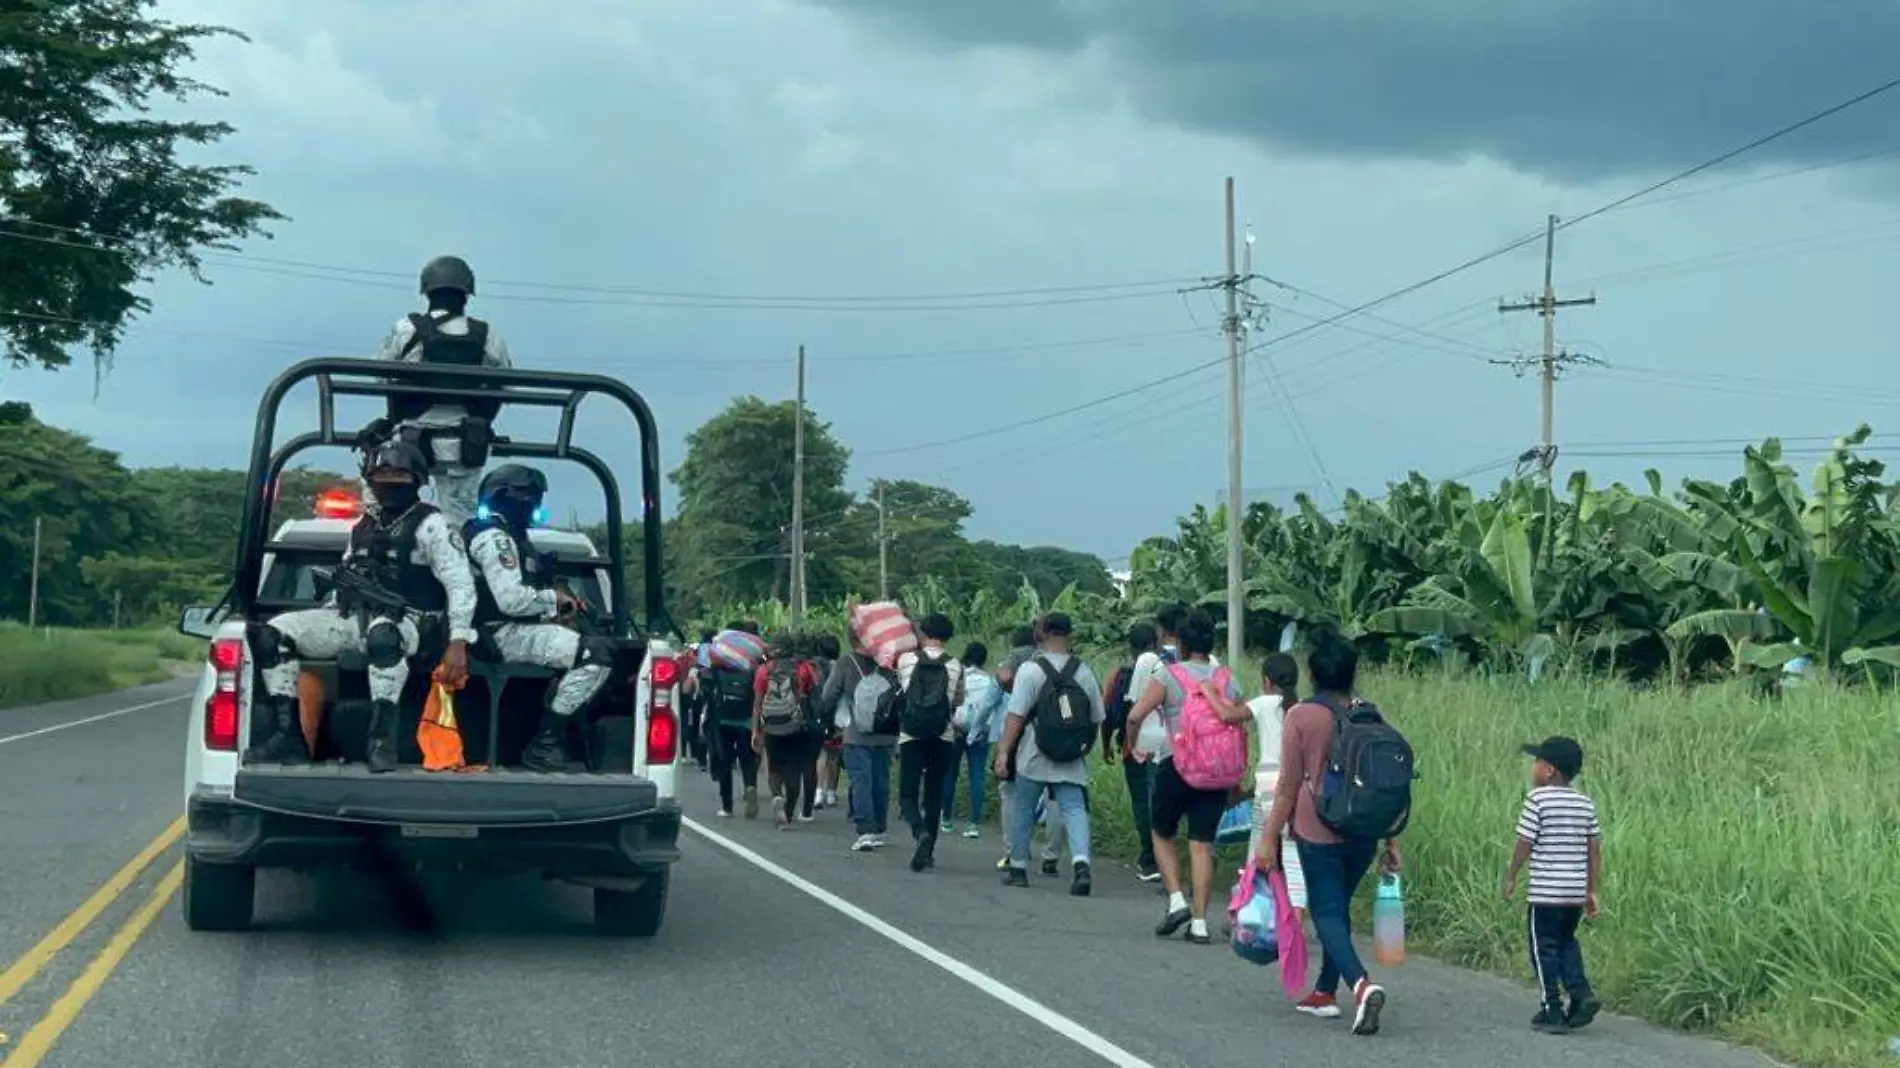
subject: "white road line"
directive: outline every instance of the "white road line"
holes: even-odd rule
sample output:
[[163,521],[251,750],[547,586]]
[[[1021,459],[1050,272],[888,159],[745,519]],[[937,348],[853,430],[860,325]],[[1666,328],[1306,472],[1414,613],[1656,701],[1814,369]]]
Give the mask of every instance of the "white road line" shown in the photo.
[[736,842],[686,817],[682,825],[705,839],[864,927],[892,942],[1120,1068],[1156,1068],[1152,1064],[1070,1018],[994,978],[908,934],[880,918]]
[[34,730],[0,738],[0,746],[18,742],[88,724],[102,721],[164,705],[187,700],[191,694],[181,694],[164,698]]

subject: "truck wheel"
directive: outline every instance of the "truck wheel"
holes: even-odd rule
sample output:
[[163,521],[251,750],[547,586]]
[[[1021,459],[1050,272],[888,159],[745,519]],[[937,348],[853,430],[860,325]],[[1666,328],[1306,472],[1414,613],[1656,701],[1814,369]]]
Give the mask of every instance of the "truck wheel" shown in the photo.
[[183,891],[183,908],[188,928],[195,931],[240,931],[249,927],[253,916],[256,870],[253,866],[218,864],[200,861],[188,855],[185,861],[185,877]]
[[664,918],[670,880],[670,869],[663,869],[649,875],[643,885],[637,890],[629,891],[594,888],[594,916],[596,931],[602,935],[614,937],[652,937],[659,931]]

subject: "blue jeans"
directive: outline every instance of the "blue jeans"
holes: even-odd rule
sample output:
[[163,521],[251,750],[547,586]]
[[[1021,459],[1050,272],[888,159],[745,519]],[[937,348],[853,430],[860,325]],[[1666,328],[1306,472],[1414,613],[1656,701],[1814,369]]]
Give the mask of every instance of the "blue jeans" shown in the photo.
[[967,762],[969,776],[969,823],[973,825],[981,822],[984,804],[989,748],[987,740],[958,742],[956,753],[949,765],[944,779],[942,809],[943,819],[949,822],[953,817],[960,769]]
[[1322,961],[1315,992],[1334,995],[1342,980],[1350,987],[1367,975],[1352,940],[1350,926],[1350,901],[1370,867],[1380,845],[1377,839],[1351,840],[1330,844],[1319,844],[1294,839],[1305,878],[1309,912],[1317,938],[1322,948]]
[[843,765],[848,781],[848,798],[850,814],[858,834],[886,834],[890,796],[891,748],[852,744],[843,746]]
[[1071,783],[1044,784],[1020,778],[1006,785],[1012,792],[1011,802],[1007,807],[1009,819],[1008,835],[1009,864],[1012,868],[1025,869],[1029,866],[1031,838],[1037,814],[1036,800],[1046,788],[1053,791],[1055,803],[1061,811],[1073,862],[1086,862],[1090,860],[1090,827],[1087,794],[1082,786]]

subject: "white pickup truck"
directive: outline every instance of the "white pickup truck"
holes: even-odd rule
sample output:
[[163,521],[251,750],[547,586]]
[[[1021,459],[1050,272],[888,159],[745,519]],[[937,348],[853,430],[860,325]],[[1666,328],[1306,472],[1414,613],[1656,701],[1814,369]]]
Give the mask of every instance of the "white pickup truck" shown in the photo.
[[[582,715],[570,745],[570,771],[546,773],[511,767],[536,726],[553,671],[502,664],[471,650],[469,683],[454,699],[466,756],[474,770],[424,771],[414,735],[429,686],[427,664],[414,663],[403,699],[402,762],[393,772],[371,775],[362,759],[369,704],[362,656],[303,663],[324,685],[325,710],[310,763],[261,763],[244,759],[259,680],[248,635],[274,614],[323,604],[326,574],[343,558],[357,506],[350,495],[327,492],[317,503],[316,518],[281,523],[267,539],[261,533],[272,490],[247,508],[235,583],[221,606],[187,608],[179,629],[210,641],[186,742],[184,801],[188,824],[183,912],[191,930],[243,930],[252,920],[258,868],[437,866],[500,873],[534,872],[593,888],[595,929],[610,936],[652,936],[662,925],[681,823],[676,793],[681,736],[677,707],[679,648],[632,626],[613,586],[619,554],[604,555],[581,533],[538,528],[529,535],[533,550],[553,557],[555,572],[590,605],[617,605],[609,632],[617,647],[610,681]],[[265,443],[252,457],[259,484],[270,488],[299,441],[273,455]],[[351,369],[366,361],[318,360],[285,373],[287,379],[311,366]],[[585,380],[592,377],[507,371],[512,377]],[[326,406],[324,436],[335,439]]]

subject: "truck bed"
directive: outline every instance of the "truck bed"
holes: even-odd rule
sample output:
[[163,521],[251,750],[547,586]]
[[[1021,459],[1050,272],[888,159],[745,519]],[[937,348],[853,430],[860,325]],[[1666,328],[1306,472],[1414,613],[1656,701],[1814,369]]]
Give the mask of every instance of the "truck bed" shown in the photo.
[[582,823],[622,819],[654,810],[659,804],[658,788],[649,780],[628,774],[602,774],[578,770],[561,773],[540,773],[508,768],[465,772],[428,772],[413,766],[373,775],[363,763],[328,763],[303,765],[249,764],[238,771],[232,797],[241,804],[283,814],[360,823],[513,826]]

